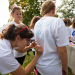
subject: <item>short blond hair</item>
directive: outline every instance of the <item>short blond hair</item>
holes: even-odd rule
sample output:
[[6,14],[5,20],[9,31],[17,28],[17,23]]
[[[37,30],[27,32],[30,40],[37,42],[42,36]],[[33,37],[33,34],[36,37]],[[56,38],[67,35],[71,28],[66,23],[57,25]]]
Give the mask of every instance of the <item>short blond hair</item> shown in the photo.
[[48,13],[53,9],[55,8],[55,7],[54,3],[50,0],[45,1],[42,5],[41,10],[41,15],[43,16]]

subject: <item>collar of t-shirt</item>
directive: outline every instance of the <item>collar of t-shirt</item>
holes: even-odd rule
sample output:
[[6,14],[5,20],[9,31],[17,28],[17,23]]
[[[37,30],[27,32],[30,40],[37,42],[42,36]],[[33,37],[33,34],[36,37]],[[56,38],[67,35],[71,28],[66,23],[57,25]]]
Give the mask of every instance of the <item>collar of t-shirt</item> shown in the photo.
[[[15,21],[12,21],[13,24],[18,25]],[[24,24],[22,23],[20,22],[20,24]]]

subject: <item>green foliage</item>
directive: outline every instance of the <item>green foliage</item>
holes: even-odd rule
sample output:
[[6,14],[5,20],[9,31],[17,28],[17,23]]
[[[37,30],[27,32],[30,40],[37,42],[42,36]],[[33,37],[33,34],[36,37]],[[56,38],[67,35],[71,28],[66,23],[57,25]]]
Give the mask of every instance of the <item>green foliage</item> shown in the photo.
[[62,16],[60,17],[65,18],[72,18],[70,19],[74,18],[75,13],[74,10],[75,12],[74,6],[75,8],[75,0],[62,0],[62,4],[56,9],[58,14],[59,12],[62,13]]
[[22,19],[24,24],[29,25],[31,20],[34,16],[41,16],[40,13],[40,9],[41,5],[43,2],[42,1],[34,0],[9,0],[9,12],[10,10],[12,5],[15,4],[22,7]]

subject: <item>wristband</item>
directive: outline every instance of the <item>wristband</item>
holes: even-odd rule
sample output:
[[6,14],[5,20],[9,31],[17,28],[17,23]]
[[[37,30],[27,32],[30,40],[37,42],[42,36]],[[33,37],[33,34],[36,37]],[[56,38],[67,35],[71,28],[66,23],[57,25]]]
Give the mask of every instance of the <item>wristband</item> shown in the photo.
[[39,61],[38,60],[34,58],[35,61]]
[[35,55],[34,60],[38,61],[38,59],[36,59],[40,57],[36,57]]

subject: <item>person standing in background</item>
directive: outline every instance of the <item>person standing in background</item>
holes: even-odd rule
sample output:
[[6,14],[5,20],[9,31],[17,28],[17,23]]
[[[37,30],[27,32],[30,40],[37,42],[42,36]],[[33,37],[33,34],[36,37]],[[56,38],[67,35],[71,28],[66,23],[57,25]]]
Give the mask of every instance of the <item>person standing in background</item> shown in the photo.
[[[64,22],[67,29],[67,35],[69,39],[70,39],[70,35],[71,31],[69,27],[70,27],[71,23],[70,19],[68,17],[67,19],[63,19]],[[70,40],[69,40],[69,41],[70,41]]]
[[[42,46],[43,48],[43,53],[37,62],[36,67],[36,68],[39,72],[41,75],[68,75],[68,60],[66,46],[70,44],[69,43],[67,35],[67,31],[64,23],[62,19],[58,18],[55,17],[55,5],[51,0],[47,0],[42,4],[41,11],[42,18],[36,22],[34,29],[35,40],[38,40],[37,44]],[[63,64],[63,68],[62,66]]]
[[71,32],[70,35],[70,41],[75,42],[75,16],[72,23],[72,25],[70,27]]
[[[34,28],[35,24],[40,18],[40,16],[34,16],[31,21],[30,25],[29,26],[30,30],[34,33]],[[34,40],[35,42],[35,36],[34,38],[35,35],[31,38],[30,42],[31,44]],[[37,75],[42,75],[37,71],[36,66],[34,70]],[[34,48],[32,48],[32,50],[35,57],[35,53],[36,53]]]

